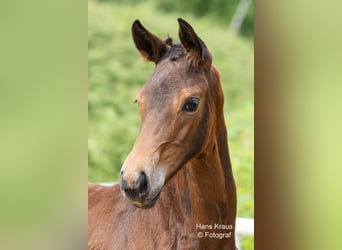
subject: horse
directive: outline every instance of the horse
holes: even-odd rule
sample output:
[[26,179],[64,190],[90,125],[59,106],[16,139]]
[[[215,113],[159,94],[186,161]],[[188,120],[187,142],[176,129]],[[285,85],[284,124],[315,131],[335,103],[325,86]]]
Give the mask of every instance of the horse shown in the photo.
[[88,249],[222,249],[235,250],[236,190],[228,147],[227,134],[223,110],[224,99],[219,72],[212,64],[212,56],[205,44],[197,35],[191,25],[178,17],[180,44],[174,43],[170,37],[165,40],[159,38],[148,30],[137,19],[132,26],[132,35],[136,48],[144,59],[155,63],[155,68],[150,78],[136,95],[136,102],[141,114],[141,127],[133,148],[124,161],[120,174],[120,183],[109,187],[88,183]]

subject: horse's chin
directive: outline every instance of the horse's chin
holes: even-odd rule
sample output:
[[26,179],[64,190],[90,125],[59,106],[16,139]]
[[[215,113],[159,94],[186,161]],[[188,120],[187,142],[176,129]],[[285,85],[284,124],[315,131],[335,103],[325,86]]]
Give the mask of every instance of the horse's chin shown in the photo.
[[146,200],[142,202],[132,201],[130,201],[133,205],[139,208],[148,209],[153,207],[156,203],[159,198],[161,192],[159,192],[154,198]]

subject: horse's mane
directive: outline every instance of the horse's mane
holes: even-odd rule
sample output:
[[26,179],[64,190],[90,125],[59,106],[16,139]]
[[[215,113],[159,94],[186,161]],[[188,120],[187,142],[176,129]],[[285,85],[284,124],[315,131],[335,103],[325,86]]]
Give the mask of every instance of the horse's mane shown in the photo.
[[168,37],[165,41],[166,44],[170,46],[170,48],[163,57],[163,59],[168,57],[170,60],[171,61],[175,61],[181,58],[185,57],[186,53],[186,51],[182,44],[178,43],[174,44],[172,38],[168,36]]

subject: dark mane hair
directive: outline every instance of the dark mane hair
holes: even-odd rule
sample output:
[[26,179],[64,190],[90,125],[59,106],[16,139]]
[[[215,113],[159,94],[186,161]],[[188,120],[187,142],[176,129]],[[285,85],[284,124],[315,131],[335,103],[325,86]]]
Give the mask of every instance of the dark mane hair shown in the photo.
[[182,58],[186,55],[186,51],[184,47],[180,43],[174,44],[172,38],[168,36],[169,37],[165,40],[166,44],[170,46],[170,48],[166,53],[162,59],[164,59],[168,57],[170,60],[171,61],[175,61],[178,59]]

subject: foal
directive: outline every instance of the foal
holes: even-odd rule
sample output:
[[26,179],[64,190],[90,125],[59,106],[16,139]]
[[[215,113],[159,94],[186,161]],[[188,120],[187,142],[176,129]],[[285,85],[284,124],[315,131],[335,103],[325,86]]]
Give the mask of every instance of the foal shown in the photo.
[[224,249],[235,250],[236,191],[227,144],[227,135],[223,112],[223,94],[218,71],[212,65],[212,57],[204,42],[198,37],[191,26],[179,17],[179,37],[182,44],[173,44],[170,38],[163,41],[144,28],[138,20],[133,23],[132,34],[135,45],[144,58],[155,63],[156,67],[149,80],[137,94],[136,98],[141,114],[141,128],[133,148],[123,164],[120,185],[109,187],[90,184],[88,188],[88,249]]

